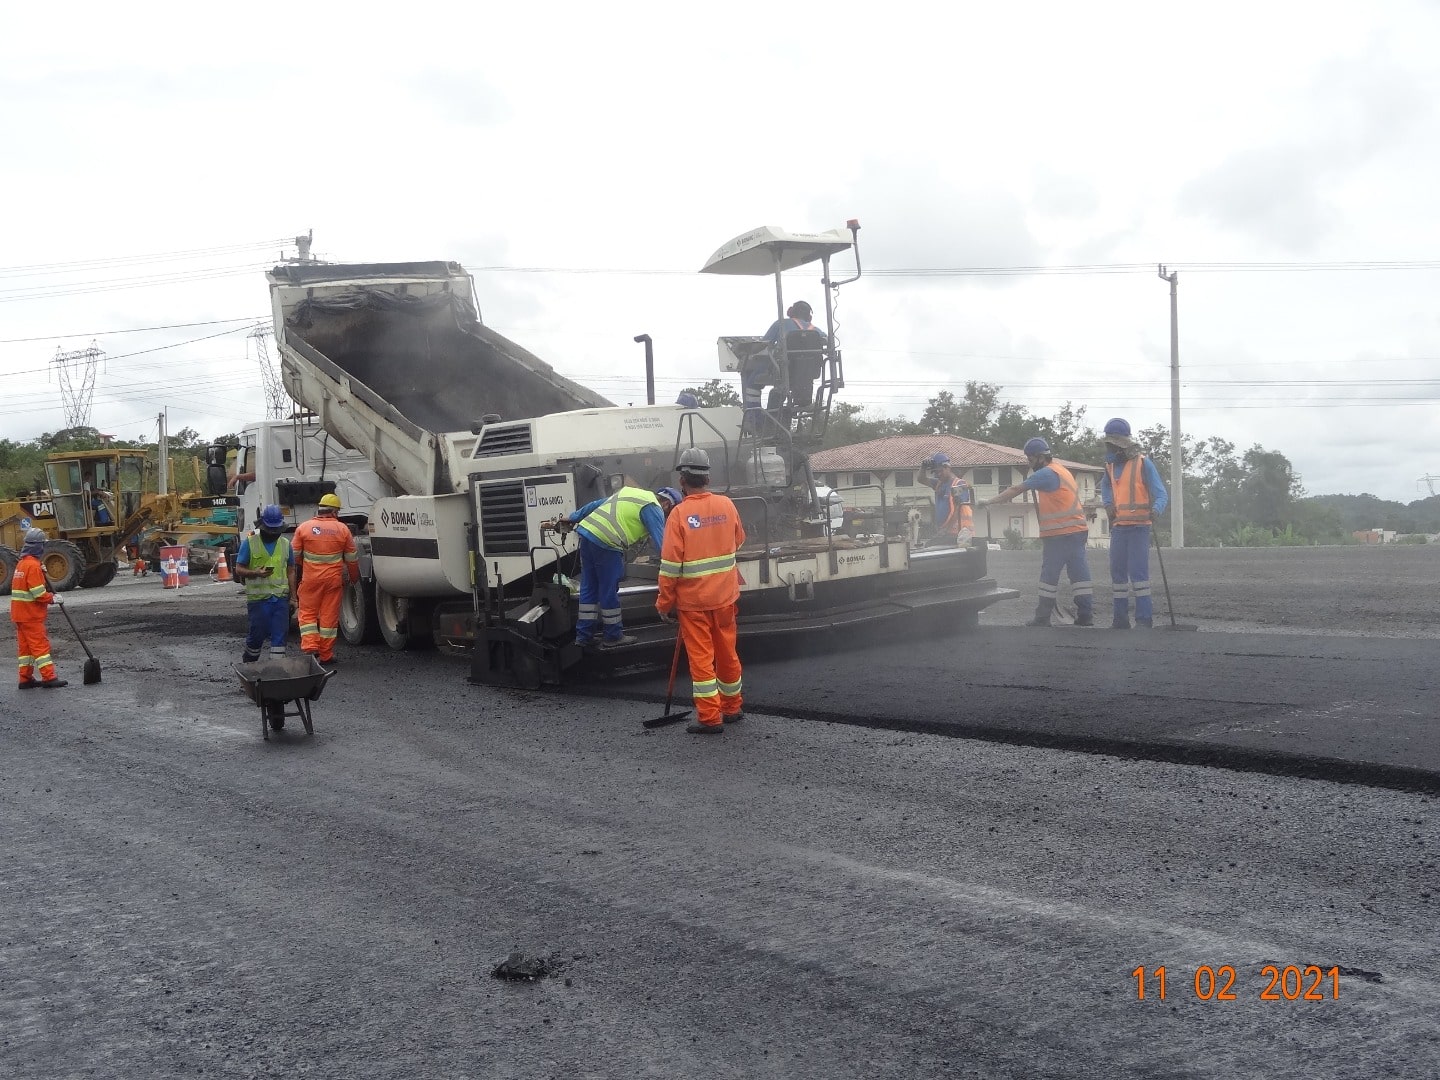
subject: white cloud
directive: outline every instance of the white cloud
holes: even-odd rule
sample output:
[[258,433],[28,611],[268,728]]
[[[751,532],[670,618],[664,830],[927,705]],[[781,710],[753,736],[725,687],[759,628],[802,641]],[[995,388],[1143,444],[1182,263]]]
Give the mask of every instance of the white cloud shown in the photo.
[[[1425,3],[1153,6],[746,3],[715,10],[664,4],[487,8],[443,3],[414,18],[358,19],[319,6],[252,4],[242,16],[195,7],[16,9],[0,47],[0,185],[11,195],[0,276],[0,376],[7,384],[4,437],[27,438],[62,425],[58,389],[47,367],[56,350],[97,342],[113,358],[100,374],[93,419],[104,429],[134,435],[168,404],[173,425],[224,433],[264,410],[258,363],[243,331],[201,342],[208,328],[100,333],[267,314],[263,272],[287,237],[314,227],[321,257],[357,261],[456,259],[475,268],[485,319],[571,375],[622,402],[644,394],[640,332],[654,336],[662,393],[716,374],[715,337],[763,330],[773,316],[773,292],[764,280],[723,280],[694,273],[719,243],[759,223],[820,230],[859,216],[867,269],[1135,263],[1136,273],[998,277],[867,277],[840,292],[849,399],[916,416],[935,390],[990,380],[1037,413],[1082,403],[1095,423],[1122,412],[1139,426],[1169,421],[1168,300],[1153,264],[1179,265],[1185,429],[1286,452],[1312,492],[1359,490],[1412,499],[1417,477],[1431,471],[1439,338],[1432,271],[1201,273],[1198,262],[1428,260],[1436,246],[1438,12]],[[807,268],[786,289],[819,304],[818,270]],[[516,274],[501,266],[666,272]],[[145,263],[116,260],[175,251],[199,254]]]

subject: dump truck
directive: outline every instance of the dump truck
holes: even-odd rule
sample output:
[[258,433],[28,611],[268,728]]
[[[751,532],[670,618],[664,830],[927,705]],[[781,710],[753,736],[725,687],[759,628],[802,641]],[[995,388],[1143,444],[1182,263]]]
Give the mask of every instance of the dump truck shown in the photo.
[[574,645],[579,557],[575,539],[554,528],[554,520],[631,482],[651,489],[672,483],[678,455],[692,445],[709,452],[713,487],[734,499],[749,537],[740,554],[740,641],[813,635],[933,614],[952,624],[974,624],[982,607],[1017,595],[987,577],[984,547],[919,550],[903,535],[841,535],[808,470],[808,451],[818,444],[845,374],[834,328],[833,296],[847,281],[831,281],[830,258],[855,249],[857,223],[850,230],[800,235],[769,227],[741,235],[716,251],[701,272],[773,277],[778,317],[784,311],[783,272],[819,262],[828,334],[775,342],[742,335],[717,339],[721,371],[738,371],[763,356],[773,388],[767,409],[670,405],[616,406],[483,324],[471,276],[456,262],[279,265],[267,274],[283,383],[305,412],[288,426],[273,422],[246,430],[244,520],[253,521],[263,504],[279,503],[293,526],[311,514],[321,495],[335,490],[358,541],[362,576],[342,603],[341,634],[353,645],[379,637],[395,649],[426,641],[469,659],[472,682],[538,688],[589,673],[637,669],[668,659],[675,633],[655,615],[658,560],[651,552],[629,558],[621,595],[625,627],[636,643],[597,654]]
[[40,560],[55,592],[102,587],[113,581],[126,545],[134,542],[144,558],[157,561],[159,546],[179,544],[200,556],[196,565],[203,568],[203,552],[235,547],[238,536],[238,501],[216,492],[161,495],[146,490],[147,471],[153,467],[145,450],[104,449],[52,453],[44,462],[46,487],[0,504],[0,595],[7,595],[26,529],[38,527],[49,536]]

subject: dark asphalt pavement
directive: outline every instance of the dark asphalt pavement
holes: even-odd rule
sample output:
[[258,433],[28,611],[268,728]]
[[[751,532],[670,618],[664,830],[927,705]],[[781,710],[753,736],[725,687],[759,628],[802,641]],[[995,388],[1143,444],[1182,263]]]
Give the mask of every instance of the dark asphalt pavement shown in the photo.
[[[1419,643],[1312,635],[1138,634],[996,626],[934,640],[750,665],[750,718],[717,740],[639,727],[656,705],[602,694],[529,695],[467,686],[464,664],[432,654],[350,649],[315,710],[316,735],[261,742],[257,714],[232,671],[244,611],[230,586],[166,595],[144,584],[75,595],[73,612],[106,666],[101,686],[79,686],[80,651],[54,626],[57,656],[75,685],[54,693],[0,689],[0,809],[6,824],[0,867],[0,1075],[24,1078],[117,1077],[1233,1077],[1297,1067],[1315,1078],[1440,1075],[1439,831],[1430,794],[1313,779],[1111,756],[862,726],[925,701],[942,722],[951,705],[1052,733],[1074,731],[1099,711],[1105,736],[1136,730],[1193,744],[1291,746],[1329,710],[1366,718],[1427,696]],[[511,985],[488,973],[514,949],[561,964],[556,977]],[[1354,723],[1355,761],[1376,758],[1375,723]],[[789,719],[762,709],[765,699],[844,724]],[[1211,993],[1207,969],[1227,983],[1234,1000]],[[1156,966],[1167,967],[1167,997],[1159,1001]]]
[[[1433,640],[1155,630],[1122,632],[1099,628],[982,626],[980,630],[921,641],[893,641],[757,661],[746,672],[747,707],[764,713],[1025,744],[1238,768],[1440,792],[1440,733],[1435,704],[1440,677]],[[612,684],[605,691],[663,701],[665,678],[656,675]]]

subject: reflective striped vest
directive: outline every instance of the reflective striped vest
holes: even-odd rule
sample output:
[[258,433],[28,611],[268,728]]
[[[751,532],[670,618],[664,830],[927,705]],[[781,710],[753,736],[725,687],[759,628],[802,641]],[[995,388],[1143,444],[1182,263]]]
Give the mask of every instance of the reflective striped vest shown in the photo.
[[659,588],[657,609],[668,612],[676,608],[686,610],[715,610],[737,603],[739,596],[739,577],[735,554],[745,541],[745,533],[735,504],[726,496],[703,490],[688,495],[670,514],[667,520],[658,578]]
[[11,583],[11,618],[13,622],[44,622],[52,595],[48,586],[40,559],[33,555],[23,555],[16,564]]
[[577,528],[602,546],[622,551],[646,537],[648,532],[640,517],[643,506],[652,505],[659,509],[658,499],[653,492],[637,487],[623,487],[580,521]]
[[[1107,462],[1106,469],[1115,510],[1114,526],[1152,525],[1150,492],[1144,477],[1144,456],[1140,455],[1124,462]],[[1117,481],[1117,470],[1121,479]]]
[[1059,477],[1060,485],[1054,492],[1036,490],[1039,520],[1039,530],[1041,538],[1088,531],[1088,526],[1082,502],[1078,494],[1078,486],[1072,474],[1062,465],[1052,462],[1047,466]]
[[262,570],[268,566],[273,568],[270,576],[263,578],[249,578],[243,583],[247,602],[289,596],[288,571],[290,560],[290,545],[286,537],[282,535],[275,540],[273,552],[267,552],[259,531],[254,531],[248,537],[248,567],[253,570]]
[[304,578],[310,582],[332,580],[343,584],[348,574],[350,581],[358,577],[358,555],[353,536],[347,526],[335,517],[318,516],[305,522],[296,529],[292,543],[294,551],[299,558]]

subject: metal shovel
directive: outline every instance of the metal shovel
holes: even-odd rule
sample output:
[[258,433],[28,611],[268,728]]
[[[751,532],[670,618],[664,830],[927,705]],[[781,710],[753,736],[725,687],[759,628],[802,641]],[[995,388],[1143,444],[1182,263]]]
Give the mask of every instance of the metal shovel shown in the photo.
[[681,653],[682,641],[677,628],[676,639],[663,715],[643,721],[643,727],[650,729],[666,726],[683,721],[691,715],[693,708],[671,713],[679,659]]

